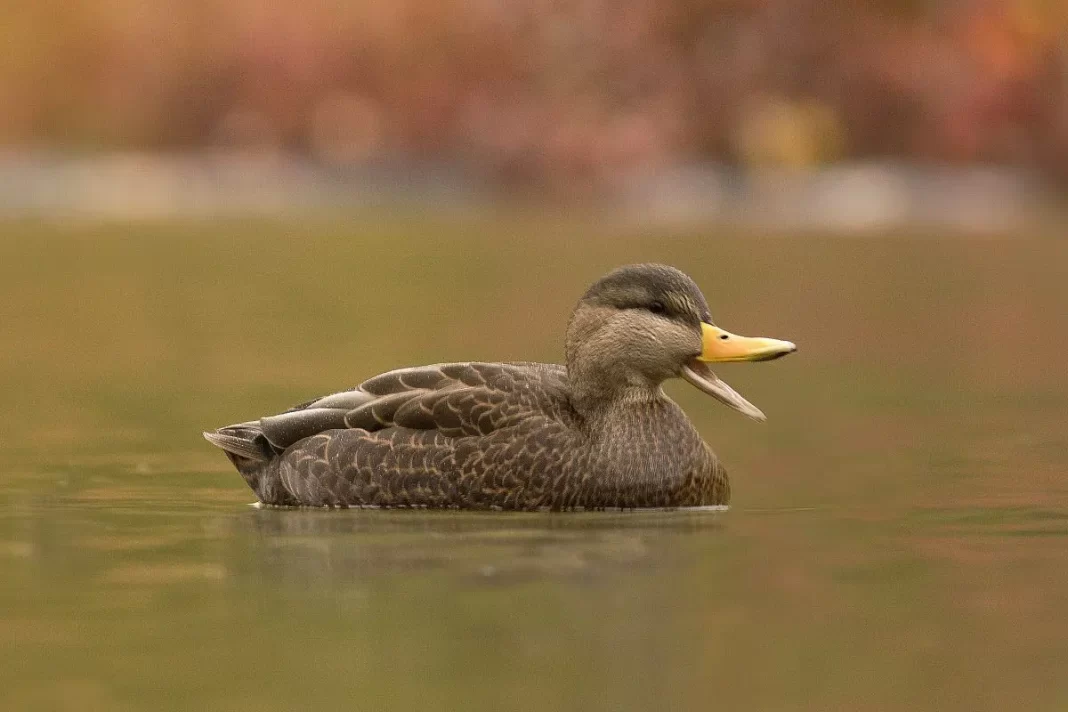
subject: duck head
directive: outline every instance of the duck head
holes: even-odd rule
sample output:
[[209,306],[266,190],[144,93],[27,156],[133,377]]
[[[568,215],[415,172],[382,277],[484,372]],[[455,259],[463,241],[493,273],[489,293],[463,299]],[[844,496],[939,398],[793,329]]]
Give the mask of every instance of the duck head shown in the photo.
[[774,360],[797,350],[793,343],[764,337],[745,337],[727,332],[714,324],[705,298],[693,280],[676,268],[655,264],[639,264],[618,268],[593,284],[579,302],[568,325],[566,347],[569,380],[578,402],[644,398],[659,393],[662,382],[678,376],[730,407],[755,420],[765,421],[764,413],[716,376],[709,363]]

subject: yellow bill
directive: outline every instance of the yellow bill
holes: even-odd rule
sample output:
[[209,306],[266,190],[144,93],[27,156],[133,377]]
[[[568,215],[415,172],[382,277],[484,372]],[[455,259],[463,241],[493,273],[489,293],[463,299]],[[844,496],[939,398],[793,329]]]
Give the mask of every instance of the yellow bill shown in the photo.
[[745,337],[732,334],[709,323],[702,323],[702,353],[683,366],[681,376],[697,388],[732,408],[755,420],[762,421],[767,419],[762,411],[743,397],[718,377],[706,364],[712,362],[750,362],[772,360],[796,351],[797,347],[791,342],[762,337]]
[[792,342],[763,337],[746,337],[733,334],[711,324],[702,323],[702,352],[697,358],[704,362],[748,362],[772,360],[796,351],[796,346]]

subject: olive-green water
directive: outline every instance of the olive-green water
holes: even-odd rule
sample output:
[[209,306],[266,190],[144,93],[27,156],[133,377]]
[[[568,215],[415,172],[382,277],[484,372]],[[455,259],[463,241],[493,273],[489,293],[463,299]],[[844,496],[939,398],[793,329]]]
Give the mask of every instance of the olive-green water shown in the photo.
[[[1065,710],[1068,700],[1068,242],[1024,235],[968,240],[926,233],[859,238],[717,234],[716,230],[648,230],[514,218],[394,218],[382,215],[304,221],[68,226],[0,225],[0,708],[14,710],[427,710]],[[731,511],[557,514],[257,510],[237,473],[199,434],[203,429],[267,414],[396,366],[453,360],[557,360],[568,311],[589,282],[614,265],[637,260],[669,261],[690,272],[704,289],[722,327],[797,341],[799,354],[770,364],[723,366],[718,373],[769,414],[766,425],[750,422],[680,382],[669,387],[732,472],[734,499]]]

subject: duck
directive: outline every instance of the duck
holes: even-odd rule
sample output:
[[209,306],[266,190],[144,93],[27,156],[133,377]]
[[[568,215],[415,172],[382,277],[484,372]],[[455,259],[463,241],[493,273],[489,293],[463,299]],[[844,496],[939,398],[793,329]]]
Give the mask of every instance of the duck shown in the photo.
[[302,403],[281,413],[203,433],[210,443],[223,450],[262,505],[343,508],[354,507],[548,511],[728,506],[731,488],[725,468],[682,410],[663,390],[663,382],[677,377],[752,420],[763,421],[766,415],[712,372],[710,363],[770,361],[797,351],[794,342],[735,335],[715,325],[701,290],[683,271],[663,264],[632,264],[615,269],[592,284],[578,302],[567,323],[563,364],[524,362],[459,362],[402,368],[374,376],[355,387]]

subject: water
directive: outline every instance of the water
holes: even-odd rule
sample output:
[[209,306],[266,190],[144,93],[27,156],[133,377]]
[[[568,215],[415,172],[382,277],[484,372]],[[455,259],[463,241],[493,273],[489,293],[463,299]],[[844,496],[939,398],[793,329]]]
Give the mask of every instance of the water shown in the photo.
[[[1024,235],[972,241],[922,234],[855,239],[808,236],[717,235],[713,230],[657,232],[516,218],[406,218],[381,215],[308,221],[69,226],[6,224],[0,234],[0,383],[6,404],[0,415],[0,708],[16,710],[251,709],[461,709],[1060,710],[1068,706],[1068,328],[1068,242]],[[751,423],[680,382],[669,387],[725,461],[735,489],[731,511],[547,514],[257,510],[239,477],[199,433],[350,385],[390,367],[446,360],[557,360],[567,312],[588,282],[617,263],[652,259],[674,263],[696,276],[724,328],[795,340],[799,354],[770,364],[723,366],[718,373],[769,414],[768,424]]]

